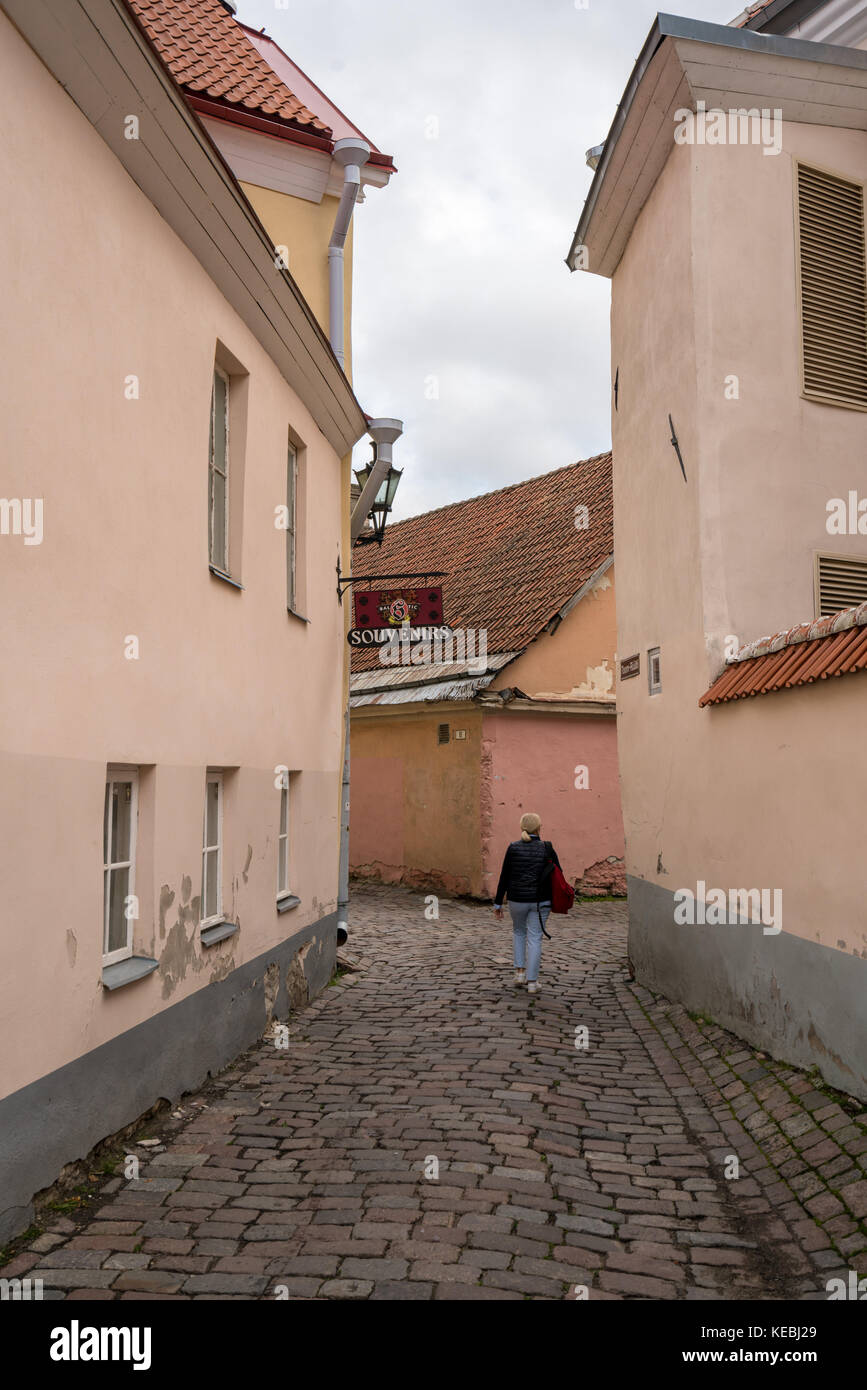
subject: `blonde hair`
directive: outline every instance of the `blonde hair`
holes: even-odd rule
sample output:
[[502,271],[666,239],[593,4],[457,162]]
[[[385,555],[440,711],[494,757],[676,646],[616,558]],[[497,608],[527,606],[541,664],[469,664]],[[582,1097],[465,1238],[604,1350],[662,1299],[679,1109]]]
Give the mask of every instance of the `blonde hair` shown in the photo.
[[520,824],[521,830],[521,839],[524,841],[529,841],[532,835],[539,832],[541,825],[541,819],[536,813],[527,813],[522,816]]

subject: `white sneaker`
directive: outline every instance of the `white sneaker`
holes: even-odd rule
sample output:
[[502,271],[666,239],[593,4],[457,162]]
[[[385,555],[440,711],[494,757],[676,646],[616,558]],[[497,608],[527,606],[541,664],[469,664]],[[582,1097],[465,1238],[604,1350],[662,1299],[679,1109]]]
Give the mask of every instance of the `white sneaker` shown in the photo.
[[515,971],[514,983],[517,988],[526,984],[526,970],[516,968]]
[[527,984],[527,989],[528,993],[537,993],[540,991],[540,987],[538,981],[534,981]]

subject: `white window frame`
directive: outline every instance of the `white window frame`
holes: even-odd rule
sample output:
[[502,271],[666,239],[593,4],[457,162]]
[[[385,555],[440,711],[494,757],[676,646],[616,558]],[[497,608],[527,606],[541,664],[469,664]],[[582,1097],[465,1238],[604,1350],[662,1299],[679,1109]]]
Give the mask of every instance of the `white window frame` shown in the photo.
[[[662,689],[661,670],[661,649],[657,647],[648,650],[648,688],[650,696],[655,696],[661,693]],[[657,678],[654,680],[654,663],[657,663]]]
[[[125,868],[130,869],[125,899],[135,894],[135,867],[137,840],[139,776],[137,767],[108,766],[106,773],[105,787],[108,798],[108,821],[104,820],[103,909],[103,935],[102,964],[106,966],[131,958],[133,954],[134,919],[127,917],[127,940],[125,946],[111,951],[107,951],[111,878],[114,871]],[[131,800],[129,860],[110,861],[112,833],[112,800],[111,789],[115,783],[131,783]]]
[[[225,574],[229,574],[229,494],[230,448],[229,425],[231,383],[229,375],[215,364],[212,386],[208,484],[208,543],[209,563]],[[221,378],[225,385],[225,410],[222,425],[225,441],[225,473],[221,473],[216,464],[216,377]],[[214,482],[216,475],[223,479],[225,492],[224,505],[224,552],[220,557],[215,554],[214,521],[215,512],[214,499]]]
[[[202,883],[200,927],[206,927],[224,921],[223,906],[222,865],[223,861],[223,830],[224,784],[222,771],[209,770],[206,775],[202,839]],[[207,859],[210,854],[215,854],[217,863],[216,881],[217,897],[216,911],[204,917],[207,880]],[[214,845],[207,844],[208,789],[213,783],[218,787],[217,806],[217,839]]]
[[[290,777],[288,772],[283,772],[281,781],[277,844],[278,865],[277,870],[277,902],[292,896],[290,885],[290,840]],[[284,805],[286,814],[286,830],[282,830]]]
[[286,539],[287,589],[287,608],[293,613],[297,611],[297,495],[298,473],[298,453],[290,441],[288,448],[287,473],[287,516]]

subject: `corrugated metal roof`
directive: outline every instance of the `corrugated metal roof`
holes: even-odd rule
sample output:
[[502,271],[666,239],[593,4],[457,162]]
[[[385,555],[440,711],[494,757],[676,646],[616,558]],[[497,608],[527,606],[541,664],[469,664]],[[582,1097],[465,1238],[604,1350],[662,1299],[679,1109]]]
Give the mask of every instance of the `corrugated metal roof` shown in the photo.
[[437,683],[447,679],[453,680],[494,674],[515,658],[518,653],[507,652],[488,656],[484,671],[473,670],[475,662],[470,663],[466,660],[419,665],[379,666],[373,670],[352,673],[350,685],[353,693],[409,686],[420,686]]
[[701,707],[814,683],[818,681],[867,669],[867,602],[859,605],[756,641],[744,647],[698,702]]
[[473,672],[466,661],[411,666],[379,667],[375,670],[353,673],[350,683],[352,708],[368,705],[393,705],[413,703],[433,703],[439,701],[472,700],[477,693],[489,687],[498,672],[519,654],[508,652],[488,656],[484,672]]
[[433,703],[443,701],[469,701],[492,683],[495,673],[490,673],[470,679],[446,681],[431,684],[407,686],[351,695],[350,708],[374,705],[398,705],[414,703]]

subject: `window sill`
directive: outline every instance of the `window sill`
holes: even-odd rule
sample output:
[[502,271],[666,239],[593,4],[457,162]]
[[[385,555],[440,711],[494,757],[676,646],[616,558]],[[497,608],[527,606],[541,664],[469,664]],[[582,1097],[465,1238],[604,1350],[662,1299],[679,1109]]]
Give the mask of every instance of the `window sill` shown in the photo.
[[212,564],[209,564],[209,570],[212,576],[222,581],[239,590],[243,590],[245,586],[229,575]]
[[278,915],[298,907],[301,902],[300,898],[292,894],[288,894],[278,899],[276,905]]
[[238,924],[227,921],[219,921],[202,927],[200,931],[200,939],[203,946],[212,946],[235,934],[239,929]]
[[301,614],[291,607],[287,607],[287,615],[303,623],[309,625],[310,621],[308,618]]
[[112,991],[143,978],[152,973],[158,968],[158,961],[152,958],[133,956],[128,959],[105,966],[102,970],[102,984],[105,989]]

